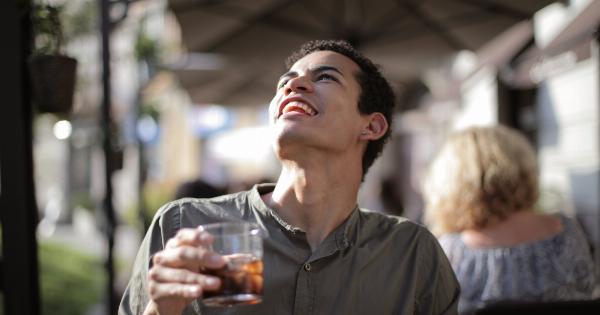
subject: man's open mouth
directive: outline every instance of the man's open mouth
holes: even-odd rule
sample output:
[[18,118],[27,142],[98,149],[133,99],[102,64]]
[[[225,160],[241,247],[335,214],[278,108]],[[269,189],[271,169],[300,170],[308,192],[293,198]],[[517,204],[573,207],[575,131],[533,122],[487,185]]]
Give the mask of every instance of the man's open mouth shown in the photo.
[[281,105],[280,104],[280,109],[278,117],[284,114],[292,112],[296,112],[302,114],[310,116],[314,116],[318,114],[315,108],[308,103],[301,99],[294,98],[290,98],[283,101]]

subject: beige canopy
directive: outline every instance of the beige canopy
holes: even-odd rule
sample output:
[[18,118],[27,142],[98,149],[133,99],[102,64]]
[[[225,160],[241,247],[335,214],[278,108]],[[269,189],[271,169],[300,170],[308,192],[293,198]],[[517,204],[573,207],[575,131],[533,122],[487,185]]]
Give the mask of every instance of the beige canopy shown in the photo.
[[283,59],[305,41],[312,39],[342,38],[351,42],[382,66],[386,75],[400,92],[418,77],[424,69],[444,63],[456,52],[462,50],[476,50],[502,32],[518,22],[531,18],[533,13],[553,1],[531,0],[526,1],[518,0],[491,1],[487,0],[435,0],[425,1],[391,0],[169,0],[169,7],[175,14],[181,26],[183,42],[188,52],[183,63],[170,67],[196,103],[210,103],[226,105],[259,105],[268,103],[273,94],[276,80],[284,70]]

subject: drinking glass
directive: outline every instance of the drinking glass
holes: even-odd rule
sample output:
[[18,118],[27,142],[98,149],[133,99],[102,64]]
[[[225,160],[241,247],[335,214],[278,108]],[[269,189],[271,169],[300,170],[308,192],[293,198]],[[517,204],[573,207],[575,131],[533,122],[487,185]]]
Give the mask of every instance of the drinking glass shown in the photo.
[[211,224],[202,225],[203,229],[213,236],[213,241],[209,249],[223,256],[226,262],[225,267],[218,269],[204,269],[203,273],[218,277],[221,281],[221,287],[216,291],[205,291],[202,301],[205,306],[229,306],[241,304],[256,304],[262,302],[263,288],[263,238],[267,233],[256,224],[248,222],[223,222]]

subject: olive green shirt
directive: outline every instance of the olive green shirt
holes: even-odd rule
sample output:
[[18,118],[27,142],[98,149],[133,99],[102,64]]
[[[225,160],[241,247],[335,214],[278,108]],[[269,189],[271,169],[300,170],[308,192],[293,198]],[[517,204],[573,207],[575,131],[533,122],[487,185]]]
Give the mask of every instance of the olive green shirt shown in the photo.
[[267,207],[260,196],[273,190],[273,184],[261,184],[248,191],[209,199],[181,199],[167,204],[159,210],[142,243],[133,268],[133,273],[120,305],[119,314],[142,314],[149,299],[147,276],[153,254],[163,249],[168,239],[174,236],[179,229],[222,221],[254,221],[267,231],[269,235],[264,242],[264,295],[262,303],[224,308],[210,308],[203,306],[200,300],[195,300],[184,310],[184,314],[456,314],[459,294],[459,285],[447,259],[434,237],[428,230],[403,218],[388,216],[356,207],[346,221],[339,226],[312,252],[304,232],[283,221],[276,212]]

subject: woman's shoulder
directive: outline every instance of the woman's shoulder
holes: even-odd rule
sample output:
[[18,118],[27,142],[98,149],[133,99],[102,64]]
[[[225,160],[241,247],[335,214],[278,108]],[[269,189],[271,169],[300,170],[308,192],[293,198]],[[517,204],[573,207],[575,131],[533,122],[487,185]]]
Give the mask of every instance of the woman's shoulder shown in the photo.
[[[561,263],[565,260],[574,259],[581,256],[581,252],[585,253],[587,243],[575,220],[562,214],[540,216],[547,226],[546,230],[549,231],[545,237],[503,246],[501,240],[497,245],[481,246],[471,243],[465,233],[450,233],[439,237],[439,243],[449,258],[453,265],[478,264],[485,262],[500,265],[511,264],[515,261],[535,261],[541,256],[545,256],[547,262],[552,261],[556,263]],[[558,219],[559,226],[555,225]]]
[[459,233],[447,233],[449,234],[444,234],[439,237],[438,239],[439,243],[443,246],[447,246],[464,245],[464,243],[461,238],[461,234]]
[[[481,248],[472,248],[461,243],[459,238],[455,236],[447,238],[455,249],[450,260],[459,281],[469,284],[463,287],[465,298],[472,301],[490,301],[517,298],[526,300],[543,298],[550,299],[578,299],[589,298],[593,288],[594,278],[594,268],[588,244],[579,227],[576,220],[564,215],[556,215],[562,223],[562,230],[556,235],[540,240],[509,247]],[[462,245],[457,248],[456,244]]]
[[559,232],[543,239],[527,242],[512,246],[500,247],[473,247],[466,244],[460,234],[450,234],[440,238],[440,243],[446,252],[457,273],[466,276],[472,277],[472,266],[489,269],[485,273],[495,274],[499,277],[492,269],[512,270],[515,274],[528,275],[526,274],[536,275],[536,279],[540,280],[545,278],[563,281],[565,276],[571,276],[575,274],[591,272],[592,260],[587,241],[575,219],[562,214],[552,215],[560,220],[562,227]]
[[450,234],[445,234],[439,237],[438,241],[440,245],[450,260],[451,262],[456,259],[457,256],[462,258],[465,253],[469,254],[469,249],[467,245],[463,241],[460,233],[448,233]]

